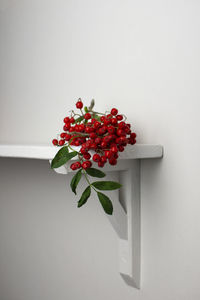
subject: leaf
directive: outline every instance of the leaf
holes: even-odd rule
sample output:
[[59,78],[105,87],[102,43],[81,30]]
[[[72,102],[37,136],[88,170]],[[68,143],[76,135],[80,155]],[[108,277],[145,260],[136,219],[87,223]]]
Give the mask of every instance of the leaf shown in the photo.
[[81,116],[76,119],[75,120],[74,124],[81,122],[84,118],[85,117]]
[[81,171],[83,170],[79,170],[73,177],[70,184],[72,190],[76,195],[76,189],[81,178],[82,174]]
[[55,168],[54,167],[55,164],[63,159],[63,157],[65,157],[68,153],[69,152],[68,147],[65,146],[61,148],[56,154],[51,163],[51,168]]
[[95,168],[90,168],[86,169],[87,174],[93,177],[95,177],[102,178],[106,176],[106,174],[99,170]]
[[113,206],[111,200],[104,194],[100,192],[97,192],[98,197],[101,204],[104,210],[107,214],[112,215],[113,211]]
[[54,168],[58,168],[63,165],[72,158],[76,156],[77,154],[77,152],[76,151],[72,152],[69,153],[67,147],[64,147],[60,149],[55,156],[51,163],[51,167],[52,169]]
[[96,188],[100,190],[112,190],[119,189],[122,185],[117,182],[111,181],[96,181],[98,182],[93,182],[92,185]]
[[89,111],[87,107],[85,105],[84,110],[87,114],[88,112]]
[[85,204],[90,196],[91,192],[91,188],[89,185],[84,191],[82,194],[82,195],[79,201],[78,202],[78,207],[80,207]]

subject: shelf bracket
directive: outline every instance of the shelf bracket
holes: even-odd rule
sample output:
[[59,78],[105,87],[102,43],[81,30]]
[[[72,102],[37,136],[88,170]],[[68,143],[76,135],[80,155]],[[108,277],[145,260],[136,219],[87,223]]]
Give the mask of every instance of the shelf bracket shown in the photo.
[[131,160],[126,160],[121,167],[121,170],[119,170],[119,181],[122,185],[119,191],[119,199],[115,199],[113,202],[113,215],[107,217],[118,236],[119,254],[119,270],[120,274],[127,284],[136,288],[140,289],[140,159],[133,159]]

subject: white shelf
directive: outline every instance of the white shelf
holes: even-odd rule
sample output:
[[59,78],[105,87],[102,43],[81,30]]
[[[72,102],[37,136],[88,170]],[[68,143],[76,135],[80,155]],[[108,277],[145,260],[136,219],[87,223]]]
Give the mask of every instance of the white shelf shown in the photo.
[[[140,229],[140,189],[141,159],[149,159],[162,158],[163,154],[163,147],[160,145],[137,144],[133,146],[127,146],[124,152],[120,154],[117,165],[115,166],[106,166],[101,170],[110,171],[119,171],[119,180],[122,185],[119,191],[119,197],[113,200],[113,213],[111,216],[107,215],[109,220],[118,237],[119,245],[119,271],[121,276],[128,285],[138,288],[140,288],[140,242],[141,238]],[[51,161],[59,149],[55,146],[41,145],[0,145],[0,157],[26,158],[35,159],[42,159]],[[69,168],[70,163],[69,163],[55,170],[57,173],[66,174],[73,171]],[[80,148],[74,147],[74,151]]]
[[[52,146],[46,145],[25,145],[4,144],[0,145],[0,157],[8,157],[23,158],[38,159],[51,160],[59,149],[59,147]],[[154,158],[158,158],[162,157],[163,153],[163,147],[160,145],[138,144],[137,144],[133,146],[127,146],[124,152],[120,153],[120,159],[137,159]],[[75,151],[76,150],[80,148],[74,147]]]

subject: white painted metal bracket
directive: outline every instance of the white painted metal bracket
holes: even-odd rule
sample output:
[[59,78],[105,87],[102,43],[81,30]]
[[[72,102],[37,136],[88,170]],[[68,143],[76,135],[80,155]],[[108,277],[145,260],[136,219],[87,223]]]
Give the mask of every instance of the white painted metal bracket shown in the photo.
[[[123,153],[120,153],[120,158],[116,166],[107,166],[102,170],[107,171],[119,171],[119,180],[122,185],[119,192],[119,199],[114,199],[113,204],[113,215],[108,217],[111,224],[117,234],[119,243],[119,270],[120,274],[127,284],[140,289],[140,171],[140,163],[141,159],[150,158],[161,158],[163,155],[163,147],[159,145],[141,145],[137,144],[131,147],[127,147]],[[7,157],[16,157],[42,159],[46,159],[51,161],[58,150],[57,148],[49,146],[34,146],[12,145],[0,145],[0,156]],[[61,174],[66,174],[71,171],[68,163],[60,168],[54,170]]]

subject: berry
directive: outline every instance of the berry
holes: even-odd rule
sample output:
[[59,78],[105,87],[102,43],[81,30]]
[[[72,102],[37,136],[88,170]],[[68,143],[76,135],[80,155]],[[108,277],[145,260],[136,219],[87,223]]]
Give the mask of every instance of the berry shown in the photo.
[[98,136],[95,140],[95,142],[97,145],[101,143],[101,138],[99,137]]
[[75,120],[72,116],[70,119],[70,123],[74,123],[75,121]]
[[104,167],[104,162],[100,161],[98,163],[99,168],[100,167]]
[[93,161],[98,162],[99,162],[101,158],[99,154],[94,154],[93,157]]
[[109,159],[110,166],[111,165],[116,165],[117,163],[117,159],[113,158]]
[[53,145],[57,145],[58,144],[58,140],[57,139],[53,139],[52,141]]
[[90,132],[90,137],[91,139],[95,139],[97,136],[93,131],[91,134]]
[[64,123],[69,123],[70,122],[70,118],[69,117],[65,117],[64,119]]
[[70,123],[65,123],[64,127],[63,125],[63,130],[66,131],[68,131],[69,130],[71,126]]
[[116,108],[112,108],[111,113],[113,116],[117,115],[118,114],[118,110]]
[[105,153],[106,158],[109,158],[109,160],[112,156],[113,155],[111,151],[110,150],[106,150]]
[[112,118],[111,120],[111,124],[115,126],[115,124],[116,126],[118,122],[116,118]]
[[62,138],[59,142],[59,145],[62,146],[63,146],[65,142]]
[[76,170],[77,168],[77,167],[76,163],[72,163],[70,166],[70,167],[72,170]]
[[69,134],[65,134],[65,140],[68,141],[70,140],[71,136]]
[[101,122],[104,122],[105,120],[105,116],[101,116],[100,118]]
[[116,145],[113,145],[111,148],[111,152],[116,153],[118,152],[118,149]]
[[86,113],[84,116],[85,119],[88,120],[91,118],[91,114],[90,113]]
[[107,130],[110,134],[114,134],[115,132],[115,128],[113,126],[109,126],[108,125]]
[[80,162],[76,162],[75,164],[77,169],[81,168],[81,163]]
[[87,169],[91,167],[92,165],[91,161],[84,161],[82,164],[82,168],[85,169]]
[[66,137],[66,132],[65,134],[64,132],[60,134],[60,136],[62,139]]
[[121,121],[123,118],[123,116],[121,115],[117,115],[116,117],[118,121]]
[[126,124],[125,125],[125,121],[124,123],[123,121],[119,123],[118,126],[119,129],[124,129]]
[[122,152],[124,151],[124,146],[120,145],[119,144],[118,149],[121,153]]
[[78,100],[77,104],[76,102],[76,106],[78,109],[82,109],[83,108],[83,104],[81,100]]
[[131,138],[135,139],[136,137],[136,133],[132,132],[134,133],[131,133]]
[[107,161],[107,159],[105,155],[103,156],[101,156],[101,160],[100,161],[104,163],[108,162]]
[[87,159],[87,160],[91,158],[91,154],[90,153],[86,153],[82,156],[86,159]]
[[120,136],[126,136],[126,132],[124,130],[120,129],[117,130],[117,135]]

